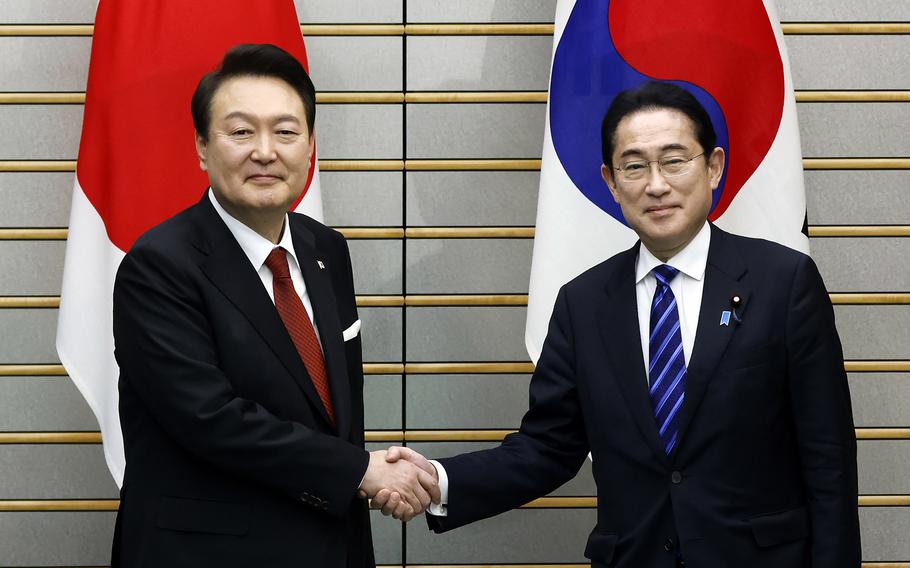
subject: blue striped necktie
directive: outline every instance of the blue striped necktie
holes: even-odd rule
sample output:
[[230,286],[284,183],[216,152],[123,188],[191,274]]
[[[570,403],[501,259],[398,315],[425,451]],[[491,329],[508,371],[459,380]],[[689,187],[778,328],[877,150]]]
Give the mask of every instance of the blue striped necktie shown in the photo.
[[669,285],[679,271],[671,266],[665,264],[656,267],[652,270],[657,282],[650,313],[649,362],[650,397],[664,450],[669,456],[677,442],[679,422],[679,411],[683,403],[686,371],[677,301]]

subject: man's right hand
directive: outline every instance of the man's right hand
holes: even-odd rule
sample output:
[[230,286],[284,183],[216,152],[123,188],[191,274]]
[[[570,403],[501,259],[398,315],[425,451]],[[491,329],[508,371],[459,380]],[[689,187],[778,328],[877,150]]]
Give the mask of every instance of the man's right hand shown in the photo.
[[[407,447],[393,446],[385,453],[385,460],[390,463],[409,463],[416,466],[425,473],[432,477],[433,487],[426,488],[433,503],[440,503],[441,496],[438,484],[438,475],[435,467],[421,454]],[[390,515],[397,519],[401,519],[398,509],[404,501],[401,495],[388,488],[384,488],[372,497],[371,503],[374,508],[380,508],[384,515]],[[408,518],[402,520],[408,520],[425,511],[429,504],[428,502],[422,510],[416,512]]]
[[428,470],[413,463],[407,458],[401,459],[397,453],[390,459],[387,451],[370,452],[369,464],[360,488],[361,493],[373,499],[373,506],[381,508],[384,515],[390,515],[399,520],[407,521],[424,512],[433,500],[439,501],[439,490],[434,468],[427,462]]

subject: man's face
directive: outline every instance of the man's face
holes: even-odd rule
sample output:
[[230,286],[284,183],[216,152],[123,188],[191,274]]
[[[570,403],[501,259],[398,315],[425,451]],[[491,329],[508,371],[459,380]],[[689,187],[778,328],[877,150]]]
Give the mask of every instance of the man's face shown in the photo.
[[196,146],[201,168],[208,173],[211,186],[218,201],[229,213],[243,222],[262,217],[285,213],[303,190],[307,179],[315,139],[308,129],[303,101],[292,87],[278,78],[243,76],[227,80],[216,91],[211,104],[211,119],[207,140],[196,134]]
[[724,154],[722,149],[716,148],[692,160],[687,171],[679,176],[667,177],[658,170],[656,162],[648,165],[649,170],[642,179],[634,181],[624,179],[624,175],[611,167],[621,168],[633,161],[653,161],[676,157],[688,159],[705,151],[697,141],[693,121],[679,110],[662,108],[637,111],[623,118],[617,127],[612,162],[602,167],[602,174],[629,225],[634,229],[646,247],[661,260],[667,260],[682,249],[699,231],[707,218],[712,200],[712,190],[716,188],[723,172]]

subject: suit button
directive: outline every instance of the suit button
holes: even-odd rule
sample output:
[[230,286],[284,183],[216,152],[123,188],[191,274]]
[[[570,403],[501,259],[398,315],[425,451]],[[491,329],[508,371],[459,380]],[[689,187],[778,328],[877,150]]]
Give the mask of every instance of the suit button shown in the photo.
[[678,471],[673,471],[671,475],[671,480],[673,484],[680,484],[682,481],[682,474]]
[[674,546],[675,544],[672,538],[668,538],[664,544],[664,550],[667,552],[673,552],[674,550]]

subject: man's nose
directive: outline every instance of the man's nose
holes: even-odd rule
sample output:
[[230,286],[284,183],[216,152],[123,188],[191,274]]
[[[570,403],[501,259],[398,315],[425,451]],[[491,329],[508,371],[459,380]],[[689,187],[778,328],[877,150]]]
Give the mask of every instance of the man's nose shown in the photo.
[[274,142],[269,134],[261,134],[256,137],[251,158],[255,161],[267,163],[274,161],[276,158],[275,146]]
[[648,174],[646,178],[646,192],[652,195],[662,195],[666,193],[670,190],[670,186],[667,181],[657,162],[653,162],[648,165],[650,166]]

